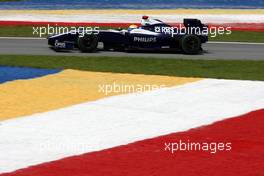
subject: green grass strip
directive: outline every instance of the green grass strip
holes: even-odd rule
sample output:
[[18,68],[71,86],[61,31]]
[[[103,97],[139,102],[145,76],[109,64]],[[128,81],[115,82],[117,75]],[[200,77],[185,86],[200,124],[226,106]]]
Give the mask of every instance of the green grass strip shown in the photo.
[[131,57],[118,58],[110,57],[88,57],[66,56],[22,56],[0,55],[0,65],[11,66],[21,66],[41,68],[49,68],[72,69],[91,71],[105,72],[126,73],[138,74],[157,75],[182,76],[187,77],[217,78],[226,79],[255,80],[264,80],[264,61],[251,61],[229,60],[202,60],[170,59],[137,58]]
[[218,41],[235,42],[249,42],[264,43],[264,32],[260,32],[244,31],[232,31],[232,34],[230,35],[219,35],[213,38],[214,37],[210,37],[209,40],[214,41]]

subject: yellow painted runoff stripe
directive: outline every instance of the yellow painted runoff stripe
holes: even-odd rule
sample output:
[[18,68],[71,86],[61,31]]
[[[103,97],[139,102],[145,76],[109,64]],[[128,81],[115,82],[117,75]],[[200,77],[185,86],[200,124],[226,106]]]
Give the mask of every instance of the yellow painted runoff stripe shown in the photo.
[[133,14],[138,15],[142,14],[151,15],[162,15],[173,14],[177,15],[186,14],[264,14],[264,9],[161,9],[141,10],[137,10],[123,9],[115,10],[112,9],[108,10],[0,10],[0,15],[29,14],[35,14],[64,15],[91,14]]
[[[199,78],[184,78],[180,77],[158,76],[126,74],[91,72],[72,70],[65,70],[57,74],[45,76],[44,77],[27,80],[19,80],[2,84],[0,84],[0,120],[5,120],[22,116],[49,111],[84,102],[97,100],[104,97],[111,96],[122,93],[132,93],[130,92],[121,91],[120,87],[125,85],[130,86],[141,86],[141,88],[148,85],[163,86],[169,87],[202,80]],[[105,87],[114,85],[119,85],[120,93],[108,92],[106,95]]]

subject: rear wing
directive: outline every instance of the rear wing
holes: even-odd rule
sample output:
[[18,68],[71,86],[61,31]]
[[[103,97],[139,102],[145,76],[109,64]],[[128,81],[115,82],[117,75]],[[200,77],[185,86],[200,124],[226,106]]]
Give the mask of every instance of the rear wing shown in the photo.
[[193,27],[197,27],[201,28],[208,27],[207,25],[203,24],[200,20],[196,19],[184,19],[184,25],[186,28]]

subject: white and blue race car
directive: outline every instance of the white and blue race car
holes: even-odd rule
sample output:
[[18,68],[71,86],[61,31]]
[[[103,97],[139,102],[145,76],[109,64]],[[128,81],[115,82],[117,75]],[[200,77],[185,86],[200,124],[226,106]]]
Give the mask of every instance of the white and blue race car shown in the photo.
[[202,31],[207,30],[207,26],[201,23],[201,21],[196,19],[184,19],[184,29],[180,29],[171,26],[159,20],[155,19],[150,19],[146,15],[141,19],[143,20],[140,27],[135,26],[137,25],[132,25],[126,30],[112,30],[114,29],[93,31],[92,32],[81,35],[80,32],[69,32],[55,35],[48,37],[48,43],[51,47],[57,51],[64,50],[78,49],[83,52],[93,52],[97,51],[99,42],[103,43],[103,49],[106,50],[122,51],[137,50],[159,50],[168,49],[174,51],[181,51],[187,54],[198,54],[202,49],[202,43],[206,43],[208,40],[208,35]]

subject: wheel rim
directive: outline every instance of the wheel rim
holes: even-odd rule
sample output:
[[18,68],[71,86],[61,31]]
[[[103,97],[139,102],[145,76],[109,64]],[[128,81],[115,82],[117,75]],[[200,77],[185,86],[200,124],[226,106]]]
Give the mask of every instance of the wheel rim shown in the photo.
[[93,41],[92,37],[86,37],[88,38],[83,38],[83,44],[86,46],[92,46],[90,45],[94,42]]
[[187,49],[192,51],[197,49],[199,46],[199,41],[195,38],[189,37],[187,38],[186,39],[186,45]]

